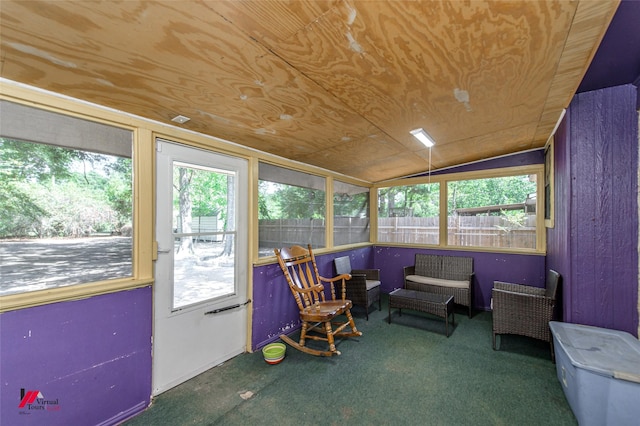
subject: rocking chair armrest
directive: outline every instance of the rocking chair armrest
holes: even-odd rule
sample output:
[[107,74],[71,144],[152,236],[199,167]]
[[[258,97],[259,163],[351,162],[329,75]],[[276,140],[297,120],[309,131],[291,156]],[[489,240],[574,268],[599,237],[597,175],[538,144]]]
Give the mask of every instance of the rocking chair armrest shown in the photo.
[[[319,277],[321,282],[322,281],[326,282],[330,284],[332,300],[336,298],[336,289],[338,292],[338,298],[345,299],[346,295],[346,282],[353,277],[349,274],[341,274],[331,278]],[[337,290],[336,288],[337,286],[333,284],[339,281],[343,284]]]
[[321,284],[317,284],[307,288],[301,288],[296,286],[292,287],[296,292],[306,294],[312,292],[323,292],[325,287]]
[[342,282],[343,287],[345,285],[345,281],[352,279],[350,274],[341,274],[331,278],[326,278],[321,276],[319,277],[321,282],[325,282],[330,284],[333,288],[335,282],[342,281]]
[[347,280],[351,279],[351,275],[349,274],[341,274],[331,278],[326,278],[321,276],[319,277],[321,281],[324,281],[329,283],[333,283],[340,280]]

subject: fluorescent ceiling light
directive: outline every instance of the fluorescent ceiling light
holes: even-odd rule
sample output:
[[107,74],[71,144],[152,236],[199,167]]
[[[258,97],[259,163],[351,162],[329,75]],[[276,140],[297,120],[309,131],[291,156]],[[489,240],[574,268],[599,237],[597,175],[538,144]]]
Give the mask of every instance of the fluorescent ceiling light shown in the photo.
[[411,130],[410,133],[427,147],[429,148],[435,145],[435,143],[431,137],[421,128]]

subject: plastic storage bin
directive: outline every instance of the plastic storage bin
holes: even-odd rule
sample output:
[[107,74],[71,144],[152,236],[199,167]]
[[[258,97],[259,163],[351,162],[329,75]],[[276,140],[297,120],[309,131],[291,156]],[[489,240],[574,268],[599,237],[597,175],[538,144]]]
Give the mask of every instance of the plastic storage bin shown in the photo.
[[589,326],[551,321],[550,326],[553,337],[557,376],[563,388],[566,397],[573,412],[581,426],[594,425],[639,425],[640,419],[640,341],[630,334],[625,332]]

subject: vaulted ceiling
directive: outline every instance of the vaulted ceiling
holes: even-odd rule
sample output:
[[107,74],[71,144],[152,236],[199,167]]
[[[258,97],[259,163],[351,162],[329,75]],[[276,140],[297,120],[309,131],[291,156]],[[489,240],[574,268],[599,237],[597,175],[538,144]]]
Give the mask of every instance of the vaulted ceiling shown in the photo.
[[429,151],[408,133],[422,126],[437,142],[431,153],[432,170],[543,146],[576,91],[618,5],[618,1],[407,1],[402,0],[238,1],[1,1],[1,77],[167,123],[177,114],[192,118],[181,127],[372,182],[424,172],[428,168]]

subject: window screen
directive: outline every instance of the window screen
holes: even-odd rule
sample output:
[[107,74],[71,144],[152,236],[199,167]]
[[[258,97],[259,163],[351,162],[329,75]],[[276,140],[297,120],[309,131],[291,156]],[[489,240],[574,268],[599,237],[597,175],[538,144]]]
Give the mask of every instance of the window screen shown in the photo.
[[0,261],[0,295],[12,294],[132,276],[133,195],[131,158],[133,134],[128,130],[1,100],[2,126],[0,130]]
[[325,227],[326,201],[325,178],[303,172],[296,171],[265,163],[259,163],[259,210],[258,214],[259,222],[259,257],[274,255],[273,249],[295,245],[305,246],[310,243],[314,248],[325,247]]

